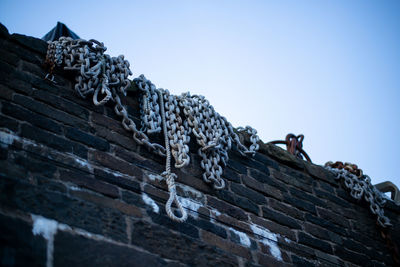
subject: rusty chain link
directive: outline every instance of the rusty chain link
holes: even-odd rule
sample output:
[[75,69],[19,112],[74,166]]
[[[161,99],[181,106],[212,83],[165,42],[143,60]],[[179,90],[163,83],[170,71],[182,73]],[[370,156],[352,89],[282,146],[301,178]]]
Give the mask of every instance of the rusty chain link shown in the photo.
[[339,161],[333,162],[330,161],[325,164],[325,168],[331,171],[335,176],[337,180],[342,178],[346,188],[350,190],[350,195],[354,198],[360,200],[364,194],[364,199],[369,203],[371,212],[377,216],[377,220],[376,222],[378,226],[382,237],[385,241],[385,244],[389,250],[395,263],[400,266],[400,255],[398,247],[391,237],[391,232],[390,228],[391,224],[389,218],[384,215],[383,206],[386,200],[384,199],[383,194],[376,187],[372,185],[369,176],[363,174],[363,172],[356,164],[348,163],[344,163]]
[[308,162],[312,162],[310,158],[307,153],[303,150],[303,145],[302,143],[304,139],[304,135],[302,134],[301,134],[297,136],[293,134],[290,133],[286,135],[285,141],[282,140],[272,141],[268,143],[273,144],[282,144],[286,145],[286,148],[289,153],[301,159],[303,159],[303,155],[305,157]]
[[325,168],[333,173],[337,180],[342,179],[345,186],[350,191],[350,195],[355,199],[360,200],[364,195],[364,199],[369,203],[371,212],[377,216],[377,221],[381,227],[386,227],[391,226],[390,220],[384,214],[383,206],[386,200],[382,195],[382,193],[378,190],[371,184],[371,180],[368,175],[363,174],[362,170],[357,167],[357,165],[349,163],[343,163],[338,161],[334,163],[332,162],[328,162],[325,164]]

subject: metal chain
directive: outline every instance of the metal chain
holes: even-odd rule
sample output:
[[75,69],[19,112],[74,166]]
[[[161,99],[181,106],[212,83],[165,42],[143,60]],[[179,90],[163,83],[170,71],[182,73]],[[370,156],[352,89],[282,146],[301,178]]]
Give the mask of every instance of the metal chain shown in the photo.
[[[176,196],[175,180],[176,176],[171,170],[171,153],[174,158],[176,168],[182,168],[190,163],[189,148],[190,134],[193,133],[200,147],[198,153],[202,159],[201,166],[204,170],[203,178],[206,183],[213,183],[214,188],[221,189],[225,187],[225,181],[221,176],[223,172],[222,168],[228,162],[228,152],[234,142],[238,150],[242,155],[254,155],[260,146],[256,143],[259,141],[256,130],[248,126],[238,130],[247,132],[250,136],[251,146],[248,148],[241,143],[238,135],[234,130],[232,126],[224,117],[219,115],[204,97],[187,93],[178,96],[170,94],[168,90],[158,89],[142,75],[134,80],[142,94],[140,99],[141,129],[138,130],[133,120],[128,116],[127,109],[122,105],[120,95],[126,96],[126,91],[130,84],[128,76],[132,74],[129,68],[129,62],[122,56],[115,58],[105,54],[106,48],[103,43],[93,40],[86,41],[81,39],[75,40],[68,37],[62,37],[57,41],[49,42],[46,61],[49,66],[50,73],[45,78],[54,82],[53,70],[55,66],[63,66],[64,70],[77,71],[75,89],[82,98],[92,94],[94,105],[103,105],[109,101],[115,102],[114,110],[117,115],[122,117],[122,126],[133,133],[133,139],[138,143],[145,146],[158,155],[166,156],[166,171],[162,174],[166,179],[170,196],[166,206],[167,214],[174,220],[180,222],[186,220],[187,214],[183,209]],[[150,142],[148,136],[144,133],[151,134],[161,132],[161,126],[165,137],[165,147],[159,144]],[[181,217],[175,216],[171,209],[173,202],[181,212]]]
[[[46,62],[52,62],[51,65],[63,66],[64,70],[72,70],[77,71],[75,89],[78,94],[85,99],[88,94],[93,94],[93,103],[96,105],[103,105],[110,100],[115,101],[115,113],[122,117],[122,124],[125,129],[133,132],[133,137],[136,142],[145,146],[158,155],[165,156],[165,148],[157,143],[151,143],[147,135],[137,129],[133,120],[129,118],[126,108],[122,104],[119,94],[126,95],[126,91],[130,84],[128,76],[132,74],[129,68],[129,63],[122,55],[117,57],[111,57],[103,52],[107,51],[103,43],[93,40],[86,41],[81,39],[75,40],[69,37],[61,37],[58,41],[50,42],[47,51]],[[103,99],[99,100],[99,95],[103,95]],[[54,81],[54,75],[50,78]]]
[[142,96],[143,97],[139,98],[140,102],[141,124],[142,126],[141,131],[147,131],[147,134],[157,133],[161,132],[161,116],[159,116],[160,112],[160,108],[158,102],[159,96],[156,87],[148,80],[142,75],[141,75],[139,79],[133,79],[139,89],[142,91]]
[[345,186],[350,191],[350,195],[355,199],[360,200],[364,195],[364,199],[370,204],[370,208],[371,212],[377,216],[377,222],[380,226],[385,227],[392,226],[388,217],[387,218],[384,214],[383,206],[386,200],[385,200],[380,191],[376,189],[376,187],[371,184],[371,180],[369,176],[363,174],[362,170],[358,169],[357,165],[349,163],[335,162],[337,163],[328,162],[324,165],[326,169],[332,172],[337,180],[342,179]]

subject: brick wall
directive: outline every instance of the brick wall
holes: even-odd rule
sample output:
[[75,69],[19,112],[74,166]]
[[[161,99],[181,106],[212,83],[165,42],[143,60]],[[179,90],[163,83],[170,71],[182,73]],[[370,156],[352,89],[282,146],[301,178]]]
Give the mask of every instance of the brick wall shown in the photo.
[[[187,222],[178,224],[167,217],[164,206],[168,196],[165,183],[159,175],[164,169],[164,159],[151,153],[136,143],[122,127],[111,105],[96,107],[90,101],[78,97],[73,90],[73,77],[62,71],[56,71],[56,86],[42,79],[46,73],[43,66],[47,45],[41,40],[17,34],[10,35],[2,25],[0,34],[0,265],[5,266],[254,266],[382,266],[394,264],[366,203],[354,201],[333,177],[321,167],[296,159],[280,148],[264,144],[254,158],[243,157],[233,151],[223,175],[228,184],[225,189],[217,191],[202,181],[198,155],[192,154],[190,166],[174,171],[178,176],[177,191],[189,214]],[[394,225],[393,240],[399,239],[400,208],[389,200],[385,210]],[[130,91],[126,100],[131,115],[138,121],[137,93]]]

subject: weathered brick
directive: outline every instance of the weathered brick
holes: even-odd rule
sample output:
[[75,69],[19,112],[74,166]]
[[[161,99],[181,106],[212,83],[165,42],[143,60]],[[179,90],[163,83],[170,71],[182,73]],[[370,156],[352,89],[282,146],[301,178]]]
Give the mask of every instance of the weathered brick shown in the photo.
[[105,151],[109,151],[110,147],[109,143],[103,139],[86,133],[75,128],[67,127],[65,133],[66,137],[72,140],[83,143],[84,144],[92,147],[99,150]]
[[[160,189],[156,187],[149,184],[145,184],[144,187],[143,192],[144,192],[149,195],[154,196],[165,204],[169,197],[169,195],[168,191]],[[180,195],[178,191],[178,195],[181,196],[181,193]]]
[[218,199],[214,197],[208,196],[207,197],[207,202],[209,206],[218,210],[219,212],[228,214],[228,215],[240,220],[246,221],[248,220],[248,216],[240,209],[232,205]]
[[84,120],[88,120],[89,118],[89,111],[85,108],[73,102],[61,97],[42,90],[35,90],[33,93],[33,97],[50,105],[59,110],[62,110],[66,112],[74,115]]
[[231,168],[227,167],[226,169],[225,167],[223,174],[223,178],[225,178],[229,180],[234,182],[239,183],[241,182],[240,175],[235,171]]
[[91,239],[80,235],[72,234],[68,232],[59,231],[55,236],[54,247],[54,266],[136,266],[140,267],[155,266],[167,266],[166,262],[158,256],[146,252],[140,251],[135,248],[99,240]]
[[112,131],[104,127],[96,125],[94,125],[93,130],[96,134],[98,136],[106,140],[110,143],[116,144],[118,148],[118,146],[120,146],[130,150],[136,150],[139,145],[135,142],[132,136],[128,137]]
[[167,215],[164,208],[160,205],[162,207],[159,212],[160,213],[155,213],[152,209],[148,209],[147,212],[151,218],[154,223],[170,229],[181,233],[196,239],[200,238],[199,237],[199,229],[189,221],[182,223],[177,224],[177,223],[170,219]]
[[213,188],[211,184],[209,184],[205,183],[203,179],[198,177],[193,177],[193,175],[183,171],[184,170],[179,169],[175,169],[174,172],[178,177],[178,181],[183,184],[190,186],[204,193],[208,193],[212,195],[215,195],[216,190]]
[[356,264],[360,266],[366,266],[368,263],[370,258],[366,257],[368,255],[363,255],[353,252],[350,251],[344,248],[343,246],[337,245],[338,246],[334,246],[334,251],[336,256],[343,260],[349,261]]
[[269,199],[269,206],[273,208],[274,210],[279,211],[299,220],[303,221],[304,217],[304,212],[297,209],[291,206],[281,202],[274,199]]
[[284,201],[294,206],[299,209],[309,212],[313,214],[317,214],[316,213],[315,205],[307,201],[291,196],[287,194],[284,194]]
[[41,65],[44,60],[44,57],[40,55],[33,53],[27,49],[21,46],[15,42],[12,42],[11,40],[7,40],[2,43],[2,48],[14,54],[19,57],[19,58],[36,64]]
[[227,234],[226,229],[208,220],[205,220],[201,218],[195,218],[189,217],[187,222],[199,228],[212,233],[219,236],[223,238],[227,238]]
[[291,257],[294,266],[304,267],[308,267],[317,266],[317,265],[310,261],[297,256],[294,254],[293,253]]
[[207,245],[197,239],[192,238],[188,236],[173,232],[167,228],[142,221],[133,222],[131,242],[149,251],[157,254],[164,258],[173,259],[192,266],[236,266],[237,262],[236,258],[232,255],[228,254],[217,248],[213,244]]
[[220,190],[216,192],[216,194],[219,198],[237,206],[247,211],[251,212],[255,214],[259,214],[259,207],[253,202],[246,198],[242,197],[239,196],[229,191],[225,190]]
[[235,228],[236,229],[241,229],[246,232],[247,232],[251,231],[249,225],[249,224],[237,219],[232,217],[225,214],[214,214],[212,211],[211,213],[215,215],[213,216],[217,219],[214,220],[224,225]]
[[143,200],[140,194],[138,194],[138,193],[125,190],[121,190],[122,196],[122,200],[128,204],[136,206],[143,208],[146,208],[146,205]]
[[18,106],[11,103],[4,102],[3,104],[2,102],[2,112],[6,115],[16,118],[16,119],[28,122],[34,125],[57,134],[62,134],[62,128],[59,124],[52,120],[46,117],[33,112],[24,108]]
[[94,191],[113,198],[118,198],[119,196],[118,188],[110,184],[105,183],[100,181],[96,179],[92,176],[85,173],[79,172],[73,172],[64,170],[60,170],[60,179],[64,181],[71,182],[77,185]]
[[268,167],[279,171],[280,168],[278,163],[272,159],[268,156],[262,153],[256,153],[253,158],[257,161],[264,165]]
[[298,178],[298,176],[295,176],[289,175],[285,173],[273,170],[271,176],[272,176],[280,181],[289,185],[292,185],[300,189],[308,192],[312,192],[312,188],[310,184],[311,183],[306,183],[301,179]]
[[15,54],[11,53],[6,50],[2,48],[0,48],[0,54],[3,56],[0,59],[0,60],[5,62],[15,67],[17,67],[18,61],[19,63],[19,58]]
[[[243,246],[243,243],[248,241],[247,240],[245,241],[244,242],[243,237],[245,234],[249,239],[249,241],[250,245],[248,246],[247,242],[245,246],[250,248],[248,249],[253,250],[257,250],[258,248],[257,242],[248,236],[247,235],[247,233],[242,230],[244,229],[238,229],[230,228],[229,230],[230,240],[239,245]],[[252,233],[251,230],[250,233]]]
[[19,127],[19,122],[14,119],[0,115],[0,128],[6,128],[12,131],[17,132]]
[[313,237],[309,235],[299,231],[298,236],[299,243],[315,248],[328,253],[332,254],[333,252],[331,245],[329,243]]
[[[132,191],[137,192],[141,192],[140,186],[139,182],[134,179],[134,177],[129,176],[125,175],[121,175],[114,172],[109,171],[105,171],[101,169],[95,167],[94,171],[94,175],[96,179],[107,182],[108,183],[116,185],[119,187]],[[139,168],[138,171],[140,171]]]
[[51,163],[47,162],[42,159],[41,159],[34,155],[16,155],[14,160],[16,165],[20,166],[33,173],[38,173],[47,177],[52,177],[56,171],[57,169],[55,165]]
[[72,153],[82,158],[87,160],[88,158],[88,150],[84,145],[74,142],[73,141],[72,149]]
[[[242,164],[241,163],[240,159],[237,158],[239,157],[230,157],[230,158],[227,165],[234,170],[240,174],[247,174],[247,167]],[[239,160],[236,160],[237,159]]]
[[293,187],[292,186],[289,190],[290,194],[295,197],[305,200],[314,204],[322,207],[326,206],[326,201],[323,199],[318,198],[313,195],[307,193],[301,190],[299,190]]
[[7,81],[7,82],[11,80],[11,75],[15,73],[15,69],[14,69],[13,65],[10,64],[4,61],[0,60],[0,81]]
[[320,226],[336,233],[342,236],[347,236],[348,232],[348,230],[338,226],[327,220],[314,216],[310,214],[306,214],[305,217],[306,221],[308,221],[314,224],[316,224]]
[[266,154],[270,156],[274,159],[283,164],[293,167],[297,169],[304,169],[304,161],[292,155],[288,152],[277,146],[272,144],[263,144],[261,145],[260,146],[260,152]]
[[28,109],[48,117],[64,123],[71,126],[86,130],[90,128],[87,122],[65,112],[56,109],[26,96],[16,94],[13,99],[16,103],[25,107]]
[[42,56],[46,54],[47,50],[47,44],[44,40],[33,37],[15,33],[11,35],[10,36],[10,40],[14,41],[15,42],[19,45],[31,50],[34,52],[41,54]]
[[291,264],[286,263],[279,260],[272,256],[263,254],[261,253],[260,253],[257,254],[258,262],[261,266],[281,267],[282,266],[291,266]]
[[339,186],[339,184],[337,183],[334,185],[327,183],[323,181],[318,181],[318,184],[321,189],[332,194],[335,194],[335,188]]
[[117,210],[101,206],[74,198],[69,197],[64,194],[57,192],[44,191],[37,187],[21,180],[10,179],[5,177],[0,180],[0,201],[4,207],[30,213],[39,214],[45,217],[53,219],[71,226],[80,228],[96,234],[100,234],[112,239],[123,242],[127,242],[126,229],[126,220],[122,213]]
[[[284,166],[280,166],[282,167],[280,169],[281,173],[288,175],[286,176],[294,177],[303,184],[309,185],[311,186],[314,180],[313,178],[303,171]],[[278,172],[274,172],[275,175]]]
[[260,204],[264,204],[267,202],[266,201],[265,197],[261,194],[253,190],[248,188],[241,184],[233,183],[231,183],[230,187],[233,192],[249,199],[255,203]]
[[343,242],[342,237],[334,233],[323,228],[309,223],[305,223],[304,225],[304,229],[306,233],[312,234],[312,235],[325,240],[328,240],[334,243],[338,244],[342,244]]
[[344,262],[340,259],[339,258],[329,254],[316,250],[316,256],[318,261],[321,265],[332,266],[344,266]]
[[243,176],[242,179],[243,179],[243,183],[248,187],[253,189],[264,194],[264,195],[268,197],[272,197],[277,199],[281,199],[283,198],[282,194],[280,190],[267,184],[262,183],[248,176]]
[[250,167],[249,171],[249,175],[254,178],[260,182],[265,183],[270,179],[270,171],[268,169],[264,172],[258,171],[260,170],[252,169]]
[[1,266],[46,266],[46,256],[47,246],[46,241],[42,236],[32,234],[32,227],[29,223],[17,218],[9,217],[0,214],[0,250]]
[[101,164],[105,167],[115,170],[119,172],[133,176],[138,177],[141,179],[142,171],[132,164],[129,163],[119,159],[105,152],[94,150],[96,151],[90,151],[91,157],[92,160]]
[[[133,151],[129,151],[123,148],[117,146],[114,150],[116,156],[141,168],[153,172],[157,173],[161,173],[166,170],[165,169],[164,162],[160,163],[154,160],[153,161],[154,157],[150,159],[142,157],[142,156],[137,153]],[[133,139],[129,141],[134,143]]]
[[289,228],[289,227],[279,224],[275,222],[263,219],[257,216],[251,215],[250,214],[251,220],[251,222],[264,228],[265,228],[274,233],[276,233],[288,238],[294,241],[296,241],[296,237],[294,231]]
[[302,228],[298,222],[294,219],[282,213],[277,212],[271,209],[264,206],[262,208],[263,213],[263,217],[276,222],[283,225],[287,226],[293,229],[300,229]]
[[104,115],[96,112],[92,112],[91,115],[91,120],[95,125],[99,125],[105,127],[113,132],[119,133],[119,134],[127,137],[131,137],[131,133],[124,129],[122,126],[121,122],[118,120],[111,119],[111,118]]
[[60,151],[67,152],[72,152],[72,148],[73,144],[67,140],[61,137],[55,135],[51,133],[44,130],[42,130],[36,127],[31,126],[27,124],[22,124],[21,127],[21,134],[22,136],[35,141],[41,143],[58,150]]
[[248,251],[248,248],[236,244],[211,233],[206,231],[201,231],[201,237],[203,241],[213,246],[216,246],[230,254],[234,254],[247,259],[251,259],[251,254],[249,249]]
[[99,206],[105,207],[117,210],[125,214],[139,218],[142,217],[142,213],[138,207],[136,206],[127,204],[118,200],[93,194],[85,191],[76,191],[74,190],[70,192],[70,194],[75,197],[95,204]]
[[318,207],[317,206],[317,210],[320,217],[330,221],[340,226],[342,226],[346,228],[350,228],[349,222],[342,216],[334,213],[328,210]]
[[[1,161],[0,162],[0,175],[4,176],[5,177],[10,177],[20,179],[28,179],[28,170],[22,166],[20,166],[17,164],[8,160],[3,160]],[[8,153],[7,154],[7,158],[11,158],[8,154],[10,154],[10,150],[7,149]]]
[[336,183],[336,182],[333,175],[327,170],[324,167],[320,166],[310,163],[306,163],[305,166],[306,171],[313,177],[317,179],[322,180],[328,183],[335,185]]
[[46,177],[41,175],[35,175],[34,174],[33,179],[36,183],[38,187],[42,188],[42,190],[50,191],[53,192],[57,192],[66,194],[67,192],[67,186],[63,183],[62,183],[58,180],[56,180],[53,178]]
[[314,189],[315,194],[322,199],[325,199],[329,201],[329,202],[333,202],[338,205],[345,208],[348,207],[348,202],[345,201],[340,198],[337,197],[333,194],[322,190]]

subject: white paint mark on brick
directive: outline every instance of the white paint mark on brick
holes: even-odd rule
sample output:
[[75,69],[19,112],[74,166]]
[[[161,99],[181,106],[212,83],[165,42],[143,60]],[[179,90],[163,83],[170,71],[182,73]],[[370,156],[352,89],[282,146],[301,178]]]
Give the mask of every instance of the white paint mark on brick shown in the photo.
[[215,219],[222,214],[220,213],[222,212],[217,211],[219,210],[214,209],[210,209],[210,214],[211,214],[210,218],[210,222],[214,223],[216,222]]
[[159,207],[154,200],[147,195],[148,194],[142,193],[142,199],[146,205],[151,206],[149,207],[153,207],[152,208],[155,213],[159,213]]
[[89,169],[93,168],[91,166],[87,161],[79,159],[80,158],[74,158],[75,160],[80,166],[85,167]]
[[162,181],[164,178],[162,176],[158,175],[149,174],[148,176],[151,181]]
[[198,211],[203,205],[200,203],[193,200],[189,198],[179,197],[178,195],[178,200],[191,216],[197,219],[198,217]]
[[58,226],[58,222],[57,221],[45,218],[39,215],[35,215],[31,215],[33,222],[33,227],[32,231],[34,235],[40,235],[44,237],[46,239],[47,243],[47,260],[46,265],[47,267],[51,267],[53,266],[53,262],[54,240],[54,235],[56,234]]
[[16,140],[20,138],[13,133],[11,131],[10,133],[8,132],[0,131],[0,146],[4,148],[6,148],[14,142],[14,140]]
[[219,213],[219,211],[215,209],[211,209],[210,211],[211,213],[214,217],[218,217],[218,216],[222,215],[220,211]]
[[80,187],[71,185],[72,186],[68,186],[69,189],[73,191],[82,191],[82,189]]
[[250,248],[251,244],[250,238],[244,233],[240,231],[238,231],[232,228],[229,229],[240,238],[239,239],[239,240],[242,245],[246,247]]
[[195,199],[201,199],[203,198],[203,194],[199,191],[189,186],[178,183],[177,186],[179,188],[184,192],[186,196],[190,196]]
[[259,240],[261,242],[265,245],[266,245],[270,248],[270,252],[272,256],[276,258],[277,260],[282,261],[282,257],[280,249],[279,249],[277,241],[278,241],[278,236],[280,235],[271,232],[267,229],[257,225],[250,225],[251,228],[253,232]]

